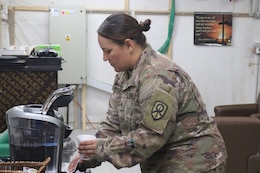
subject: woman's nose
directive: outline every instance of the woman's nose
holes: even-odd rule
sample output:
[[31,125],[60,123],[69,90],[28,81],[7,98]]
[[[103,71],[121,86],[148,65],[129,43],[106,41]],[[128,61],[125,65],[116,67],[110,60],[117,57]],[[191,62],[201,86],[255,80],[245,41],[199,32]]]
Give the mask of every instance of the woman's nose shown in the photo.
[[104,53],[103,56],[103,61],[108,61],[109,60],[108,55],[107,57]]

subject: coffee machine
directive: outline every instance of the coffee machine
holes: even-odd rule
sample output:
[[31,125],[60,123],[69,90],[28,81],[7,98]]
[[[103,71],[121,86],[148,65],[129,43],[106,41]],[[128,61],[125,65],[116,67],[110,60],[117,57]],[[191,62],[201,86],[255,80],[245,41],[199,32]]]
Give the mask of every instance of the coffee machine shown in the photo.
[[12,108],[6,111],[6,121],[8,129],[9,134],[10,156],[10,161],[42,161],[49,157],[51,158],[46,170],[47,173],[57,173],[61,172],[62,157],[63,145],[64,140],[69,136],[73,129],[71,126],[65,125],[63,121],[63,117],[57,110],[57,108],[67,106],[73,100],[74,96],[73,92],[76,87],[72,85],[66,87],[55,90],[46,100],[43,104],[32,104],[15,106]]

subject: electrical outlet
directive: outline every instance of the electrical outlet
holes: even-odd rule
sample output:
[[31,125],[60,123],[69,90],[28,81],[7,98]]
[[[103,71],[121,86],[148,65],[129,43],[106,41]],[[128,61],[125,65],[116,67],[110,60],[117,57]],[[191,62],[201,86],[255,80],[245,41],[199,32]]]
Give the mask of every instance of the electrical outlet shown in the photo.
[[255,52],[256,54],[260,54],[260,46],[256,46],[255,48]]
[[260,12],[255,12],[255,17],[256,19],[260,19]]
[[255,54],[260,55],[260,42],[258,41],[256,42],[254,42],[252,47],[254,51]]

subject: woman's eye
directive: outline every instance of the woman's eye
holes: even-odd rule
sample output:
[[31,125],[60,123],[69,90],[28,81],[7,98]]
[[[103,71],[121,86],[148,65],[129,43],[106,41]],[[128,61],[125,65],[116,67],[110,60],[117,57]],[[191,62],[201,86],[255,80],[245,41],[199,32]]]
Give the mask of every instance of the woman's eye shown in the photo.
[[107,50],[103,51],[107,54],[111,53],[111,49]]

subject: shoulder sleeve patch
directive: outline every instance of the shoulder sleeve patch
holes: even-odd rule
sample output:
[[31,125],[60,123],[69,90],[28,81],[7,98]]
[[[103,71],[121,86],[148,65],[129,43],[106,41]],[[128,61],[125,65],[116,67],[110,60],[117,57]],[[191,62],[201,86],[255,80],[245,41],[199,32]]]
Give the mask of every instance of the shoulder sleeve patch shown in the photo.
[[152,94],[146,105],[143,116],[143,124],[148,128],[158,133],[162,134],[168,122],[171,117],[174,110],[175,109],[177,109],[177,103],[175,98],[163,90],[157,89]]

